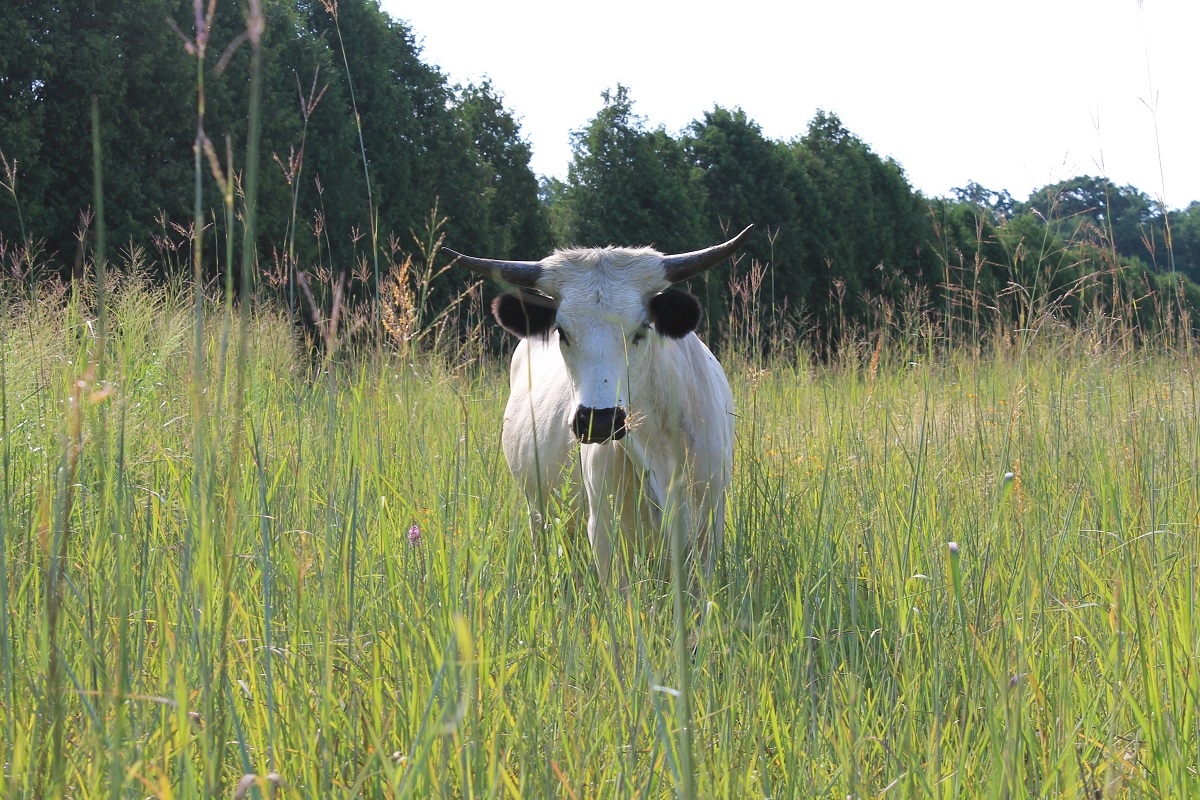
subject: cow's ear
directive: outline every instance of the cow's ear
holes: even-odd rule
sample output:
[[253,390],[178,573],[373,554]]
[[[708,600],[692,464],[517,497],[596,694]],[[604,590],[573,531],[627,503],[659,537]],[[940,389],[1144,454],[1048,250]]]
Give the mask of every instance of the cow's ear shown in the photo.
[[505,293],[496,297],[492,305],[493,314],[498,323],[506,330],[521,338],[548,334],[555,322],[557,310],[551,299],[536,295]]
[[648,304],[649,318],[654,323],[656,331],[669,338],[680,339],[685,337],[696,329],[702,316],[702,309],[699,299],[684,290],[669,289],[651,297]]

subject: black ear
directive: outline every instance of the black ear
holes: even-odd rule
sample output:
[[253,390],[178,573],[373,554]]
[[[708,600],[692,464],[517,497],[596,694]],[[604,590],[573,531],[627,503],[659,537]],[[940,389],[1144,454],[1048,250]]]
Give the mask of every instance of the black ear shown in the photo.
[[676,289],[668,289],[650,298],[648,304],[649,318],[654,324],[656,331],[669,338],[680,339],[685,337],[696,329],[702,316],[702,309],[698,298],[685,291]]
[[493,314],[498,323],[506,330],[521,338],[531,336],[548,334],[555,322],[557,310],[551,298],[525,293],[520,294],[506,293],[496,297],[492,305]]

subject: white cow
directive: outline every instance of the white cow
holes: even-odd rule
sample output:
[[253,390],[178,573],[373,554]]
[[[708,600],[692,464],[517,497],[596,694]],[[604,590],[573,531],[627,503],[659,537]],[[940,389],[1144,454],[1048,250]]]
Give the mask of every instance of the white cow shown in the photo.
[[669,286],[705,271],[734,253],[748,237],[752,226],[724,244],[686,254],[664,255],[651,248],[601,248],[558,250],[540,262],[515,262],[476,258],[446,251],[469,269],[520,288],[496,298],[492,310],[499,324],[522,339],[512,356],[510,390],[501,439],[510,470],[529,501],[534,536],[543,528],[548,502],[570,477],[582,486],[587,503],[587,528],[601,585],[608,584],[618,532],[629,546],[644,546],[633,537],[640,532],[669,533],[676,524],[696,544],[696,556],[709,578],[722,545],[726,490],[730,482],[734,434],[732,393],[720,364],[694,332],[702,312],[696,297]]

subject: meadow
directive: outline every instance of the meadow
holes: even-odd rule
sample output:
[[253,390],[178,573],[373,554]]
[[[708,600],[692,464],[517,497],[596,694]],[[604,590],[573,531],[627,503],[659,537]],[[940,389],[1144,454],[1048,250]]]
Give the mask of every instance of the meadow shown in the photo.
[[[725,546],[714,579],[677,607],[677,586],[654,553],[635,553],[629,593],[597,585],[587,541],[565,524],[566,508],[536,541],[499,447],[507,360],[427,312],[439,228],[435,210],[418,266],[382,241],[358,106],[353,107],[370,219],[354,267],[336,266],[316,224],[317,263],[303,268],[294,256],[297,195],[274,282],[255,257],[263,15],[251,1],[244,40],[251,48],[246,159],[239,167],[204,135],[205,47],[215,4],[196,3],[197,115],[194,225],[156,264],[135,248],[106,260],[99,102],[93,95],[94,216],[81,225],[79,278],[68,285],[38,278],[24,220],[0,257],[17,274],[0,288],[0,798],[427,798],[834,798],[1187,797],[1200,795],[1200,478],[1200,366],[1190,320],[1163,314],[1160,334],[1132,325],[1130,309],[1096,306],[1067,325],[1037,285],[1003,290],[1023,311],[988,316],[975,294],[942,317],[882,313],[869,333],[842,324],[837,348],[759,327],[762,268],[735,282],[721,355],[739,416]],[[345,272],[375,289],[376,315],[342,308]],[[1057,277],[1051,252],[1021,243],[1040,275]],[[4,157],[4,187],[21,215],[15,160]],[[215,184],[225,204],[213,217],[203,197]],[[223,293],[204,282],[215,266],[228,281]],[[286,284],[293,316],[270,294]],[[239,241],[241,303],[233,301]],[[291,188],[303,158],[284,169]]]
[[587,543],[560,524],[535,543],[498,445],[507,364],[483,348],[402,351],[376,344],[314,351],[285,315],[262,303],[243,318],[212,297],[197,306],[187,290],[152,285],[127,266],[110,276],[104,339],[86,285],[55,296],[7,292],[0,318],[0,758],[4,797],[852,797],[1190,797],[1200,790],[1200,633],[1197,628],[1200,425],[1195,344],[1183,333],[1144,342],[1102,315],[1072,327],[1045,314],[970,347],[897,326],[825,363],[795,344],[765,361],[731,345],[722,354],[740,414],[725,552],[716,579],[680,625],[673,615],[673,584],[642,560],[629,595],[596,586]]

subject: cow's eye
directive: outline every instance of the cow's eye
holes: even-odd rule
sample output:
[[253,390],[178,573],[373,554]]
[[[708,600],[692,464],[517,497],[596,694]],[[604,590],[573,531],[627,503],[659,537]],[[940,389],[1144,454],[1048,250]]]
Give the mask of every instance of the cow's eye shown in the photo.
[[646,339],[647,332],[647,328],[642,326],[634,335],[632,341],[633,345],[637,345]]
[[556,326],[556,330],[558,334],[561,344],[565,346],[569,346],[570,342],[564,330],[561,326]]

